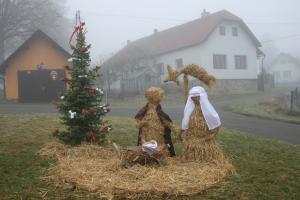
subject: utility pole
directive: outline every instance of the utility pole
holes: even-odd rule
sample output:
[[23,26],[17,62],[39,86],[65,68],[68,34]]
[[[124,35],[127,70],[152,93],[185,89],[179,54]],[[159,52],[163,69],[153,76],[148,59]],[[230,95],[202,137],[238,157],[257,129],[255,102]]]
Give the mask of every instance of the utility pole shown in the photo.
[[75,27],[80,24],[81,20],[80,14],[80,10],[77,10],[75,14]]
[[261,77],[262,82],[261,89],[263,91],[265,91],[264,82],[265,82],[264,77],[265,79],[264,75],[265,77],[264,63],[265,55],[263,55],[262,60],[262,75],[261,73],[262,79]]

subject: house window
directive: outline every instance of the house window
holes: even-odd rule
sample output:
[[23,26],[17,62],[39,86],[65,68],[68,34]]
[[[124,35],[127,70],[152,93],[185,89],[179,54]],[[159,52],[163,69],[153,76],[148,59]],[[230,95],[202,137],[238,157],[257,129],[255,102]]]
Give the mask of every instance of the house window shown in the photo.
[[235,55],[235,68],[238,69],[247,69],[247,56],[245,55]]
[[291,76],[291,71],[284,71],[283,73],[283,77],[286,78],[290,78]]
[[219,30],[220,35],[225,36],[226,34],[226,30],[225,26],[221,26],[220,25]]
[[177,60],[176,58],[176,67],[180,67],[183,66],[183,59],[182,58],[178,58]]
[[227,65],[227,59],[226,55],[220,54],[214,54],[213,57],[213,65],[215,69],[226,69]]
[[157,65],[156,63],[156,68],[157,72],[161,75],[164,74],[164,63],[158,63]]
[[238,35],[238,28],[236,27],[232,27],[232,36],[233,36],[237,37]]

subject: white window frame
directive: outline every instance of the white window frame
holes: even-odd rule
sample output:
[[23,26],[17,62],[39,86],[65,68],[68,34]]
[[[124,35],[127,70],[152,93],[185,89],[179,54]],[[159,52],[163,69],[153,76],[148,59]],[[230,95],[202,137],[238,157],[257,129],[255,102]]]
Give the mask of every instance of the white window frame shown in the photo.
[[227,55],[225,54],[213,54],[213,68],[216,69],[227,69]]
[[234,57],[235,65],[235,69],[247,69],[248,67],[247,59],[247,55],[235,55]]

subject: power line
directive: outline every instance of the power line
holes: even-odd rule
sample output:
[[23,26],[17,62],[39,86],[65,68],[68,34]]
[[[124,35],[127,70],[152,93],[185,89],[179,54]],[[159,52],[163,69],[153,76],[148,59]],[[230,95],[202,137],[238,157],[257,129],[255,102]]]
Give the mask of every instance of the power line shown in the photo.
[[166,18],[161,18],[151,17],[135,16],[129,15],[113,14],[97,13],[90,12],[86,12],[87,15],[94,16],[105,17],[122,18],[134,19],[145,20],[162,21],[176,21],[181,22],[190,21],[190,19],[182,19]]
[[[85,12],[86,15],[104,17],[121,18],[136,19],[143,20],[162,21],[170,21],[185,22],[195,20],[193,19],[188,19],[170,18],[162,18],[152,17],[138,16],[118,14],[101,13],[89,12]],[[300,22],[256,22],[250,21],[252,22],[247,22],[247,24],[259,24],[263,25],[267,24],[274,25],[300,25]]]
[[[162,21],[172,21],[183,22],[192,21],[189,19],[184,19],[166,18],[159,18],[151,17],[135,16],[129,15],[115,14],[101,13],[89,12],[85,12],[86,15],[104,17],[122,18],[135,19],[143,20]],[[248,22],[248,24],[263,24],[282,25],[300,25],[300,22]],[[294,35],[290,35],[277,38],[269,40],[261,41],[261,43],[268,43],[276,41],[294,38],[300,37],[300,34],[292,34]]]
[[261,41],[261,43],[267,43],[276,41],[288,39],[300,37],[300,34],[294,34],[292,35],[284,36],[274,39],[269,40]]

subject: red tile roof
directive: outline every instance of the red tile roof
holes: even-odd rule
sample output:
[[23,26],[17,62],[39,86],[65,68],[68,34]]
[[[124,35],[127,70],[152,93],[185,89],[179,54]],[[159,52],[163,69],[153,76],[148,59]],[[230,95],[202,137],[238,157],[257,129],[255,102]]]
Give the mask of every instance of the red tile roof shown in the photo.
[[214,30],[222,21],[233,21],[238,22],[243,29],[247,32],[249,36],[257,47],[261,47],[261,44],[242,19],[225,10],[221,10],[221,11],[211,14],[178,26],[173,27],[169,29],[155,33],[151,35],[132,42],[131,42],[107,61],[111,63],[115,66],[125,62],[129,60],[134,60],[145,57],[160,55],[170,52],[200,44],[207,40],[209,36]]

